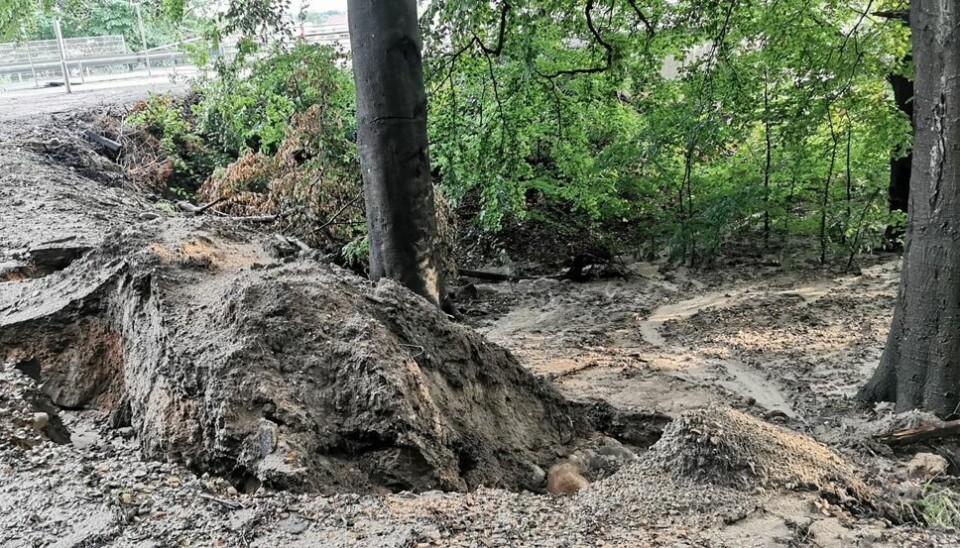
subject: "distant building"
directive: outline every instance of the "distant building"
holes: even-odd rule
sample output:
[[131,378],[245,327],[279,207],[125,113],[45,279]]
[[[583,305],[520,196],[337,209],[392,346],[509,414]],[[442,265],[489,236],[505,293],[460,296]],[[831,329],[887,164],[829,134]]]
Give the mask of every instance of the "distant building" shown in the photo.
[[350,40],[347,16],[346,14],[335,14],[330,17],[322,24],[305,23],[301,25],[300,37],[307,42],[312,44],[329,45],[340,48],[346,52],[350,52]]

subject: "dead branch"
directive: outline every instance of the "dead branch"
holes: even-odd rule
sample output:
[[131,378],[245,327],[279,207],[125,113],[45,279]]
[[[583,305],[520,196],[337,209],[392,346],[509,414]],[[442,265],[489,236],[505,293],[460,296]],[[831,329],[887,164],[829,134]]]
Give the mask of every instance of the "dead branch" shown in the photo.
[[226,196],[217,199],[205,205],[201,206],[197,209],[196,208],[195,214],[198,215],[202,214],[211,208],[219,204],[229,200],[232,196]]
[[242,504],[222,499],[206,493],[201,493],[200,497],[206,500],[217,503],[231,509],[235,510],[239,510],[245,508]]
[[317,232],[321,231],[334,224],[339,224],[335,222],[338,217],[351,206],[357,203],[363,196],[362,190],[357,196],[347,203],[342,207],[323,225],[316,229]]
[[925,426],[914,428],[895,431],[888,434],[878,436],[874,439],[891,446],[901,446],[908,445],[932,439],[945,437],[960,436],[960,420],[956,420],[944,423],[938,426]]
[[244,216],[224,217],[225,220],[229,220],[242,222],[259,223],[268,223],[276,221],[281,215],[265,215],[263,216]]
[[119,154],[123,146],[118,142],[100,135],[89,130],[84,130],[83,135],[84,139],[92,143],[102,146],[115,156]]

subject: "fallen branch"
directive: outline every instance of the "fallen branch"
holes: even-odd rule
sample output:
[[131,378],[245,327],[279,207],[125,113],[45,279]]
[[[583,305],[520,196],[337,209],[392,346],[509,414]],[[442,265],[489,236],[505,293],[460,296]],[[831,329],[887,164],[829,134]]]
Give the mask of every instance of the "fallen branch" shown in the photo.
[[558,381],[567,378],[572,377],[589,370],[600,367],[601,363],[596,360],[592,360],[584,364],[578,365],[558,373],[553,373],[548,375],[548,378],[553,381]]
[[121,151],[122,147],[121,143],[95,133],[89,130],[84,130],[83,137],[88,141],[100,145],[116,156]]
[[221,197],[205,205],[201,206],[195,210],[195,214],[198,215],[202,214],[211,208],[228,200],[232,197],[228,196],[224,196],[226,197]]
[[257,223],[268,223],[276,221],[280,216],[278,215],[265,215],[263,216],[243,216],[225,217],[222,219],[228,220],[244,222]]
[[945,437],[960,436],[960,420],[955,420],[936,426],[925,426],[914,428],[895,431],[891,433],[878,436],[875,438],[881,442],[891,446],[899,446],[908,445],[932,439]]
[[517,281],[523,279],[530,279],[532,278],[494,272],[474,270],[460,269],[458,271],[461,276],[469,277],[487,281],[498,282],[504,282]]
[[201,493],[200,497],[206,500],[212,501],[224,506],[235,510],[239,510],[245,508],[242,504],[222,499],[206,493]]
[[325,229],[333,224],[339,216],[351,206],[355,204],[364,197],[362,190],[356,197],[347,203],[342,207],[323,225],[316,229],[318,232]]
[[188,213],[197,214],[200,208],[193,204],[189,202],[184,200],[185,201],[178,201],[176,204],[179,209]]

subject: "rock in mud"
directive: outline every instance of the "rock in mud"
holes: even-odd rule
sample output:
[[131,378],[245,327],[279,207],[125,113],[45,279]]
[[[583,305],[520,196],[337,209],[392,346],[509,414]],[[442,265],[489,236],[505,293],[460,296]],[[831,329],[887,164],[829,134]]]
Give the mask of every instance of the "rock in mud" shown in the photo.
[[562,496],[572,496],[589,485],[589,481],[583,476],[583,464],[580,458],[576,456],[572,456],[552,466],[547,473],[547,491],[552,494]]
[[929,480],[937,476],[945,474],[949,466],[948,460],[941,456],[929,453],[918,453],[908,462],[906,467],[907,476],[912,479]]

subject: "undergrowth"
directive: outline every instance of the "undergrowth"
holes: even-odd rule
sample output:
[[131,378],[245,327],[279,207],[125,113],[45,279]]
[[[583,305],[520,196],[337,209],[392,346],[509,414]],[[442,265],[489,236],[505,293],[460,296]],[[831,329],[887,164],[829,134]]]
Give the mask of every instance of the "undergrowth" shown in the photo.
[[[609,255],[625,252],[651,259],[666,258],[696,266],[710,266],[746,249],[760,261],[786,265],[809,260],[843,266],[887,243],[886,238],[903,230],[904,214],[888,211],[884,193],[890,158],[906,150],[908,139],[903,117],[891,107],[882,79],[857,74],[857,85],[836,101],[807,112],[790,110],[801,99],[787,77],[791,67],[784,64],[778,77],[767,75],[768,103],[761,111],[739,104],[725,67],[712,74],[717,112],[708,117],[685,99],[700,86],[705,76],[690,70],[672,80],[648,81],[642,100],[630,88],[641,85],[627,70],[556,81],[549,87],[532,86],[519,52],[506,49],[501,63],[490,67],[484,59],[463,58],[456,71],[432,86],[429,126],[436,184],[457,213],[462,231],[460,257],[478,265],[506,256],[551,262],[580,255]],[[128,121],[143,137],[145,151],[129,171],[163,193],[206,201],[223,200],[217,209],[228,215],[274,215],[281,230],[317,246],[334,248],[345,261],[361,261],[366,249],[353,80],[343,58],[330,48],[302,44],[266,48],[244,38],[235,59],[210,58],[212,71],[195,83],[196,95],[187,100],[158,96],[140,105]],[[743,51],[731,63],[773,63],[770,52]],[[756,92],[758,73],[744,70],[740,84]]]
[[924,522],[930,526],[951,529],[960,529],[960,492],[947,488],[936,488],[929,482],[924,488],[923,496],[918,502],[919,510]]

